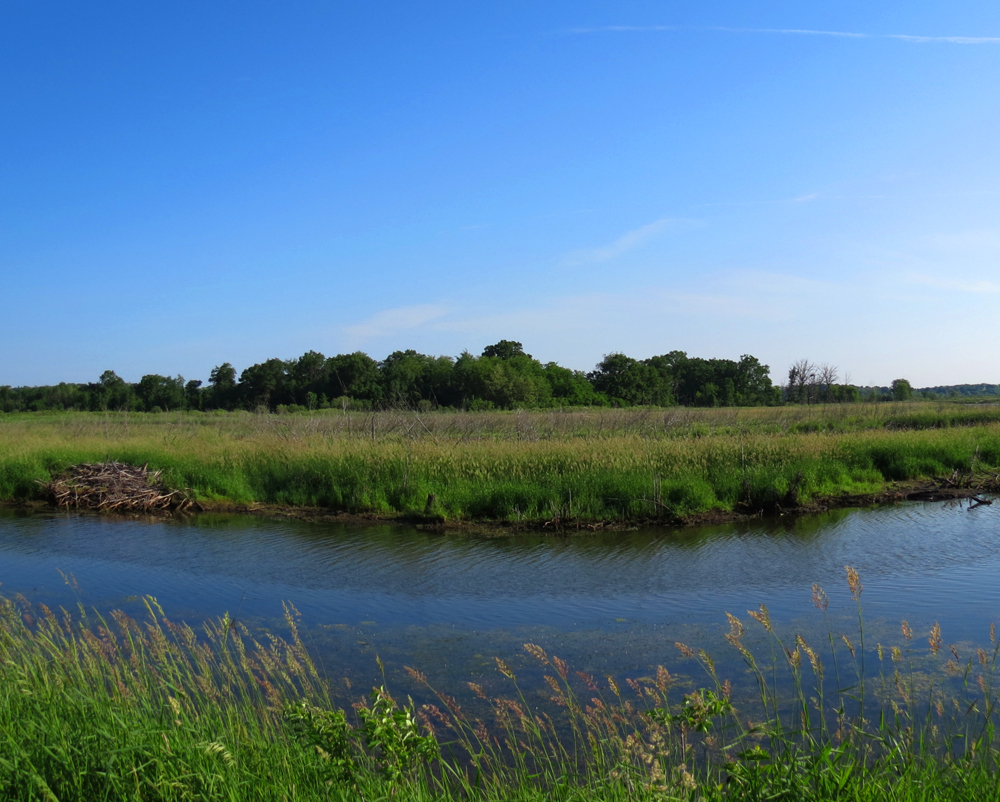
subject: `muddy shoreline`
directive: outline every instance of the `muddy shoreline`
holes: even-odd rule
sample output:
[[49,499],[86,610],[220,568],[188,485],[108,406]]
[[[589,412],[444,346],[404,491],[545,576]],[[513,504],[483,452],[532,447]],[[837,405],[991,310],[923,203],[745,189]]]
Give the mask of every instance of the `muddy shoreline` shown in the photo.
[[[991,504],[988,494],[998,492],[998,487],[975,488],[952,486],[945,480],[925,480],[890,484],[880,492],[864,494],[841,494],[813,499],[804,503],[775,504],[772,509],[713,510],[686,516],[667,515],[656,517],[593,521],[559,518],[546,521],[476,520],[448,520],[443,517],[407,514],[391,515],[372,513],[352,513],[324,508],[260,504],[236,504],[224,502],[201,502],[185,512],[164,513],[157,517],[185,517],[195,512],[248,515],[317,523],[332,523],[354,525],[389,525],[412,526],[422,530],[442,533],[500,537],[524,533],[549,534],[564,536],[595,531],[626,531],[640,528],[661,527],[667,530],[728,523],[751,519],[768,519],[815,514],[837,509],[872,507],[909,501],[945,501],[967,499],[974,504]],[[41,500],[22,501],[0,500],[0,508],[53,511],[67,508]],[[79,513],[123,515],[130,517],[150,517],[149,513],[119,512],[105,513],[81,509]]]

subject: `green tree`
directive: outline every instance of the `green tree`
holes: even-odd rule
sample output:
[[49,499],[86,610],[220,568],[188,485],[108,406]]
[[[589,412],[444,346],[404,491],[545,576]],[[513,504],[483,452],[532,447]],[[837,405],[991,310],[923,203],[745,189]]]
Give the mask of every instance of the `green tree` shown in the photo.
[[738,405],[747,406],[766,405],[772,403],[774,396],[769,366],[761,363],[756,357],[744,353],[737,364],[735,382]]
[[101,374],[98,384],[94,386],[91,394],[92,398],[92,409],[109,410],[132,410],[136,404],[136,399],[133,387],[122,379],[113,370],[106,370]]
[[329,367],[327,358],[321,353],[311,350],[297,359],[290,361],[288,371],[288,391],[294,403],[310,407],[308,394],[311,393],[318,398],[319,393],[323,392],[328,382]]
[[327,359],[327,388],[325,394],[331,398],[344,397],[362,401],[377,402],[381,400],[383,394],[378,363],[365,353],[358,351],[350,354],[343,354]]
[[552,402],[552,387],[546,377],[542,365],[527,354],[515,354],[508,357],[488,356],[476,357],[466,351],[456,360],[454,368],[454,384],[460,404],[470,408],[482,407],[508,409],[521,407],[525,408],[550,406]]
[[205,406],[212,408],[233,410],[237,403],[237,387],[236,370],[230,363],[226,362],[221,365],[214,367],[210,373],[209,384],[205,401]]
[[611,402],[626,406],[662,403],[666,396],[665,389],[666,385],[660,373],[653,365],[636,360],[621,353],[607,354],[588,377],[595,389],[606,396]]
[[185,396],[184,379],[180,376],[174,378],[153,374],[147,374],[142,377],[136,388],[136,394],[145,410],[150,411],[156,408],[166,411],[183,409],[185,405]]
[[913,391],[910,382],[905,379],[894,379],[891,385],[891,393],[893,401],[906,401],[912,399]]
[[273,358],[262,363],[254,365],[244,370],[240,376],[239,391],[246,406],[251,409],[263,406],[273,410],[278,404],[291,402],[287,392],[288,364],[282,360]]
[[524,352],[522,343],[514,341],[502,340],[497,343],[486,347],[481,355],[484,357],[493,357],[506,360],[519,356],[526,356],[531,360],[531,355]]
[[560,366],[554,362],[549,362],[543,366],[543,374],[550,385],[553,403],[563,406],[583,406],[604,405],[608,403],[606,397],[597,392],[585,373]]

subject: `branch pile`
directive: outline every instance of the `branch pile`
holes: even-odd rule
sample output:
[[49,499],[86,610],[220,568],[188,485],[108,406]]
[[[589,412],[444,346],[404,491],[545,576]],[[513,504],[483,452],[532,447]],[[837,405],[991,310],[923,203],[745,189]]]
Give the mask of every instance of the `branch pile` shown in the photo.
[[159,511],[181,511],[196,505],[189,497],[181,491],[169,489],[161,480],[161,471],[149,471],[147,466],[137,466],[110,461],[98,464],[83,464],[71,467],[60,476],[47,483],[41,483],[51,500],[59,506],[106,511],[150,512]]

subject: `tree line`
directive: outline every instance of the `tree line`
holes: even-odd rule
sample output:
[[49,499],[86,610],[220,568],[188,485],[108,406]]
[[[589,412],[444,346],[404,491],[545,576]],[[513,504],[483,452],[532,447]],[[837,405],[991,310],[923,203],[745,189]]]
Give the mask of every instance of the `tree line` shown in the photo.
[[290,411],[338,408],[458,408],[471,410],[581,406],[756,406],[782,403],[783,391],[772,385],[768,366],[748,354],[738,360],[693,358],[680,350],[638,361],[621,353],[608,354],[589,372],[568,369],[553,362],[542,363],[524,351],[521,343],[503,340],[486,348],[478,357],[466,351],[457,357],[424,355],[413,350],[396,351],[379,362],[361,351],[329,357],[313,350],[291,360],[271,359],[253,365],[238,373],[229,361],[213,368],[207,382],[153,374],[144,375],[138,383],[129,383],[108,369],[93,383],[29,387],[0,386],[0,411],[89,410],[167,411],[184,410],[255,410]]
[[290,360],[270,359],[239,372],[228,361],[213,368],[206,382],[153,374],[144,375],[138,383],[129,383],[108,369],[93,383],[27,387],[0,386],[0,412],[77,410],[98,411],[256,410],[291,411],[324,409],[451,408],[468,410],[600,406],[671,406],[718,407],[857,402],[863,400],[907,400],[917,393],[904,378],[895,380],[890,388],[859,388],[840,380],[838,368],[798,359],[789,369],[785,384],[772,385],[769,367],[749,354],[737,360],[690,357],[682,350],[639,360],[620,353],[609,353],[589,372],[568,369],[553,362],[542,363],[525,352],[520,342],[503,340],[487,347],[478,357],[467,351],[457,357],[424,355],[413,350],[396,351],[379,362],[361,351],[328,357],[314,350]]

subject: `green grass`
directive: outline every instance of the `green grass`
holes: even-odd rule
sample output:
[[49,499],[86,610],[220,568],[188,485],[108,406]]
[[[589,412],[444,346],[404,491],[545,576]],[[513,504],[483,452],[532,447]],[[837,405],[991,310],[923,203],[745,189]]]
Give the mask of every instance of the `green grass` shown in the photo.
[[0,416],[0,500],[26,500],[40,497],[40,484],[73,464],[114,459],[162,469],[169,485],[187,489],[203,503],[289,505],[391,515],[423,512],[430,494],[436,498],[434,512],[455,520],[547,520],[557,517],[582,521],[676,519],[713,510],[753,512],[841,494],[878,493],[889,483],[951,474],[955,470],[1000,473],[1000,408],[914,404],[731,410],[631,410],[519,413],[380,413],[364,415],[336,413],[282,416],[239,414],[120,414],[74,413]]
[[[712,656],[678,643],[679,664],[626,684],[578,673],[537,645],[525,644],[526,653],[544,673],[550,701],[523,694],[508,663],[496,659],[507,690],[492,698],[481,688],[434,690],[420,670],[408,669],[413,681],[438,701],[418,708],[379,686],[365,699],[335,699],[303,643],[293,606],[286,609],[287,636],[255,640],[243,625],[225,616],[197,630],[170,620],[150,597],[144,619],[33,607],[26,599],[0,600],[0,800],[422,800],[883,800],[996,799],[999,793],[996,676],[998,649],[992,627],[988,648],[951,651],[934,625],[925,642],[903,626],[897,644],[864,648],[860,582],[851,586],[858,604],[858,628],[848,639],[830,630],[827,643],[811,645],[772,622],[765,607],[752,613],[755,623],[730,617],[729,642],[742,657],[746,671],[736,681],[757,691],[742,694],[717,672]],[[771,642],[753,652],[745,645],[750,624]],[[825,607],[825,593],[814,587],[816,605]]]

